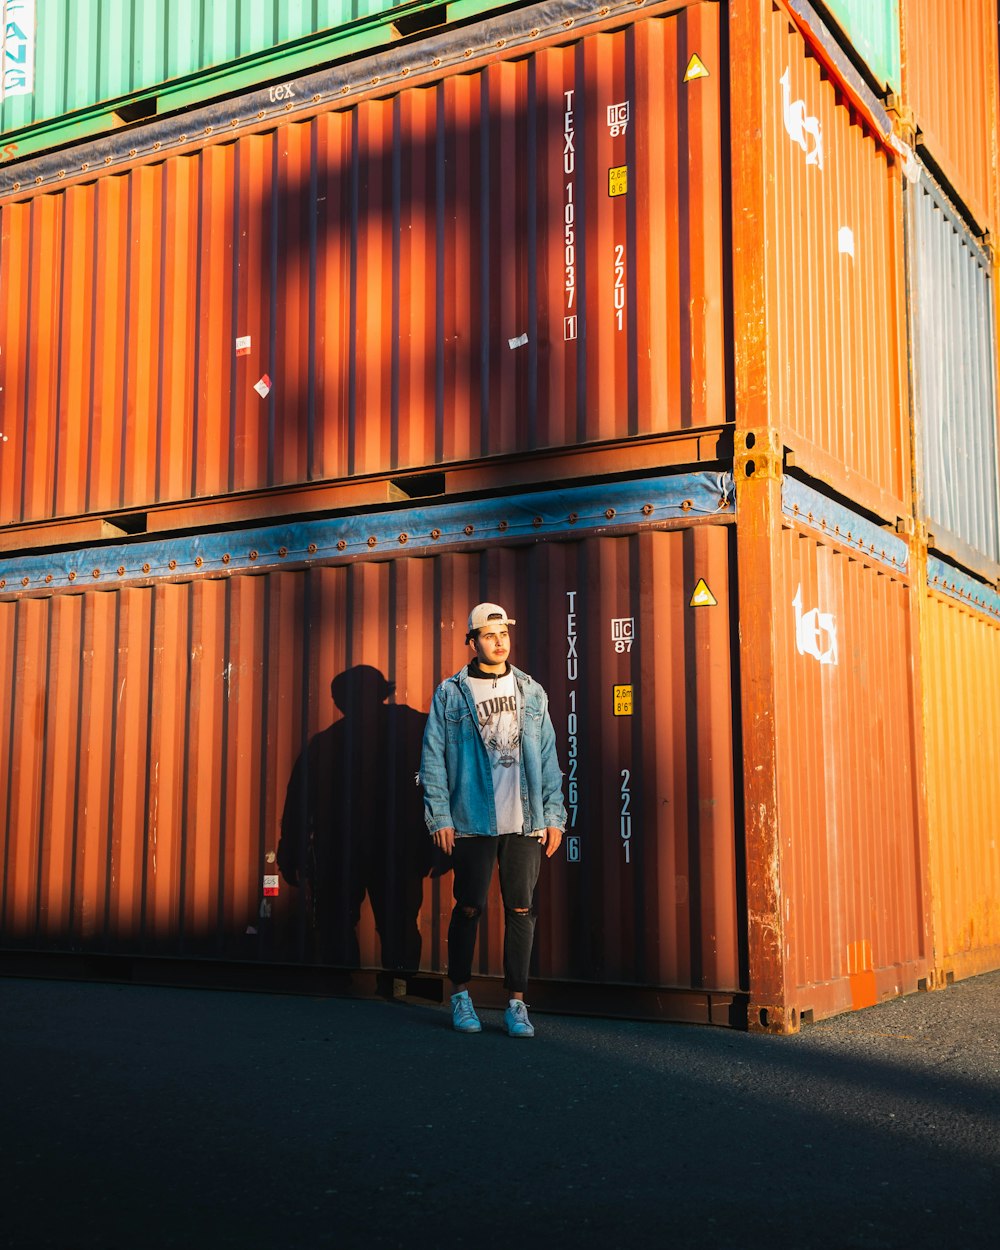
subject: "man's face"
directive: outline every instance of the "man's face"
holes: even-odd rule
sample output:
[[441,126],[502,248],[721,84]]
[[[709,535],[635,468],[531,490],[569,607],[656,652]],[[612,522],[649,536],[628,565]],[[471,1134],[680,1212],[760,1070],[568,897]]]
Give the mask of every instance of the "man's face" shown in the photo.
[[503,669],[512,648],[507,624],[482,628],[474,640],[477,662],[483,669],[496,668]]

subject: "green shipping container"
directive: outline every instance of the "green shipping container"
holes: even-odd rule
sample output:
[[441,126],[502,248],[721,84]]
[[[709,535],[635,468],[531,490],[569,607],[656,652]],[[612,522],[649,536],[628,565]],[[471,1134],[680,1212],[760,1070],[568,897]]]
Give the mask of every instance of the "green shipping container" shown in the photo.
[[455,3],[390,0],[1,0],[3,74],[0,87],[0,160],[11,160],[98,134],[122,123],[209,102],[219,96],[312,69],[327,62],[364,53],[402,37],[482,15],[505,6],[501,0],[459,0]]
[[885,89],[900,91],[901,71],[899,0],[824,0],[826,9],[867,66],[880,86]]

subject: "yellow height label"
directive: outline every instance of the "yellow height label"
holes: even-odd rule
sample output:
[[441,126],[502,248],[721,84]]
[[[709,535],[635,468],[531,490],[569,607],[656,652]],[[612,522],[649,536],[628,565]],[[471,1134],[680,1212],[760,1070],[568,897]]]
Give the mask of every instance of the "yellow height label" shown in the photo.
[[608,175],[608,194],[612,197],[627,195],[628,185],[628,171],[627,166],[609,168]]
[[633,686],[629,685],[614,685],[614,716],[631,716],[633,712]]

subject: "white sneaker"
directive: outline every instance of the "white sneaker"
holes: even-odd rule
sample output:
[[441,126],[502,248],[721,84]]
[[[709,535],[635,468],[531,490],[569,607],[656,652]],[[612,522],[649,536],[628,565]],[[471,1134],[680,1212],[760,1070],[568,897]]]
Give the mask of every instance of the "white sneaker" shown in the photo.
[[481,1031],[481,1024],[468,992],[463,990],[451,996],[453,1029],[463,1033],[477,1033]]
[[505,1013],[504,1018],[507,1034],[512,1037],[534,1037],[534,1029],[529,1019],[527,1008],[523,1001],[511,999]]

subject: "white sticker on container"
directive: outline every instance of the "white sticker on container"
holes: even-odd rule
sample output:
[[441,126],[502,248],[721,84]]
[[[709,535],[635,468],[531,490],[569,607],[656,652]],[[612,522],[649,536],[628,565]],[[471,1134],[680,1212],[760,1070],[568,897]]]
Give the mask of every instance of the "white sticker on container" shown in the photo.
[[525,345],[529,342],[527,333],[522,333],[519,337],[513,337],[508,339],[508,347],[512,350]]
[[254,389],[262,398],[266,398],[269,393],[271,386],[271,381],[268,374],[264,374],[254,385]]
[[251,336],[247,336],[237,337],[235,342],[236,352],[237,356],[249,355],[251,351]]
[[902,167],[904,175],[908,181],[915,184],[920,181],[922,170],[919,162],[916,158],[913,149],[901,141],[893,132],[887,138],[888,145],[902,158]]
[[635,639],[635,623],[634,618],[612,618],[611,623],[611,637],[616,653],[630,653]]
[[607,106],[607,123],[611,137],[617,137],[626,133],[630,117],[630,100]]
[[849,255],[852,259],[855,258],[855,243],[853,231],[850,227],[844,226],[839,228],[838,237],[838,250],[840,254]]
[[276,896],[279,892],[279,879],[278,875],[265,874],[263,877],[263,892],[264,896]]

